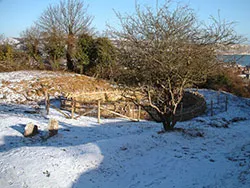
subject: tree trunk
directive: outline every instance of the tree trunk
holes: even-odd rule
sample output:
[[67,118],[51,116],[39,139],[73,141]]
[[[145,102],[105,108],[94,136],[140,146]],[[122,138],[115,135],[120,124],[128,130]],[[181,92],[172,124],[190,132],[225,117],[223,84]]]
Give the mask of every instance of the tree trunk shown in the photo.
[[[73,71],[74,70],[74,66],[72,56],[70,50],[68,49],[66,55],[67,62],[67,66],[68,70]],[[69,48],[71,47],[67,47]]]
[[74,45],[74,36],[71,34],[69,34],[67,44],[67,53],[66,51],[67,66],[68,70],[73,71],[74,69],[73,55]]
[[163,125],[163,127],[165,132],[170,131],[172,131],[173,130],[176,123],[175,115],[173,113],[169,113],[167,114],[163,114],[162,113],[161,118]]

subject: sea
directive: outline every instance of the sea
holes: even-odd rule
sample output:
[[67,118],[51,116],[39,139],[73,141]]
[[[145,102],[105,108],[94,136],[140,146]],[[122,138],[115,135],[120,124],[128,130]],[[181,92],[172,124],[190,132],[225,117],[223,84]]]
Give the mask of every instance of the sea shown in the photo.
[[223,55],[222,57],[224,62],[228,62],[235,63],[239,65],[246,66],[250,66],[250,55]]

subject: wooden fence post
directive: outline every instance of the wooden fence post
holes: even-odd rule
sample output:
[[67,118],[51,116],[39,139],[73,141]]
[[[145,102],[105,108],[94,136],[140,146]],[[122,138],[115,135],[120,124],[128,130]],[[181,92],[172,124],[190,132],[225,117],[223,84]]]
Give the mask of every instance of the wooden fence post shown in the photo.
[[71,118],[74,119],[75,105],[75,100],[76,99],[72,98],[71,105]]
[[50,102],[50,98],[47,88],[45,91],[45,102],[46,110],[46,114],[49,115]]
[[100,117],[101,119],[101,102],[102,101],[98,100],[98,121],[99,125],[101,122]]
[[128,117],[131,117],[131,108],[129,103],[128,106]]
[[135,110],[136,106],[134,104],[132,107],[132,118],[135,119]]
[[139,104],[138,111],[138,120],[140,120],[141,112],[141,106]]

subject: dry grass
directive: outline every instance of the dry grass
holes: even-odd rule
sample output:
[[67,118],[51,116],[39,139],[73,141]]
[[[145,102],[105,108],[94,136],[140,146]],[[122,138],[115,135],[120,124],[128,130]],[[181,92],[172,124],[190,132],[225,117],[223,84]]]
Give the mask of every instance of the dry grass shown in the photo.
[[[29,80],[22,80],[18,82],[14,82],[10,80],[2,80],[2,88],[9,88],[13,92],[25,96],[28,100],[32,101],[36,101],[43,100],[46,90],[52,96],[57,96],[61,95],[65,96],[72,93],[77,94],[87,92],[97,92],[102,91],[113,90],[110,84],[103,80],[97,79],[92,78],[87,76],[68,73],[63,72],[59,72],[39,71],[37,78]],[[26,73],[29,74],[29,72]],[[8,95],[8,93],[5,94]]]
[[68,93],[75,92],[73,93],[84,92],[88,92],[101,91],[107,89],[111,87],[108,83],[102,80],[98,80],[86,76],[82,76],[78,75],[76,76],[60,76],[53,78],[46,78],[40,79],[32,85],[35,88],[39,87],[44,88],[48,88],[50,93],[60,92],[61,93]]

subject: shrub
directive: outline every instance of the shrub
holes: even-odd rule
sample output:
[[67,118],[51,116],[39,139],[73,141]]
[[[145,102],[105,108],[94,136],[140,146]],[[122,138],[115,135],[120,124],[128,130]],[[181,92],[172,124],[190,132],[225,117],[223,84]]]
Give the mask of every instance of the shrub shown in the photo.
[[249,82],[245,82],[245,80],[240,77],[239,78],[239,73],[233,68],[222,68],[224,69],[219,68],[217,72],[209,76],[205,84],[200,86],[200,87],[217,90],[220,90],[232,93],[238,96],[243,97],[250,97],[250,87]]

